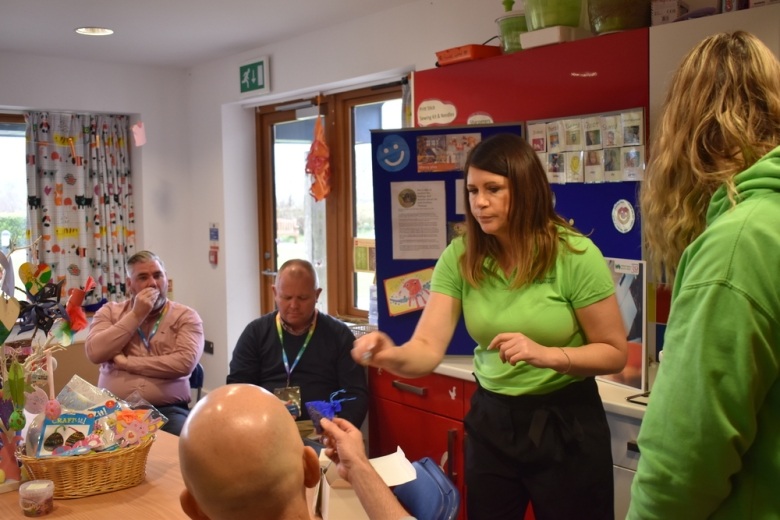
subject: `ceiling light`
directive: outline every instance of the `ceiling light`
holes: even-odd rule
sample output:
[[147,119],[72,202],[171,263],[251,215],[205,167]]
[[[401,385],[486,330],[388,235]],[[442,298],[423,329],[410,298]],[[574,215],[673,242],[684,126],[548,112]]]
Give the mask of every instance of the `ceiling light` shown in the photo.
[[104,36],[113,34],[114,31],[110,29],[99,27],[81,27],[74,29],[78,34],[94,36]]

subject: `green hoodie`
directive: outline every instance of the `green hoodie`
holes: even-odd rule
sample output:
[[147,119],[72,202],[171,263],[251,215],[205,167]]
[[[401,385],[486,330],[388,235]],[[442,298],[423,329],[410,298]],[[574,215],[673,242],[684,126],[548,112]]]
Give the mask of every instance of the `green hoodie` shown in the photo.
[[683,253],[673,290],[671,310],[664,340],[664,355],[637,441],[641,454],[633,484],[629,519],[757,519],[780,518],[780,252],[780,146],[735,178],[739,203],[733,208],[723,187],[716,191],[708,208],[706,229]]

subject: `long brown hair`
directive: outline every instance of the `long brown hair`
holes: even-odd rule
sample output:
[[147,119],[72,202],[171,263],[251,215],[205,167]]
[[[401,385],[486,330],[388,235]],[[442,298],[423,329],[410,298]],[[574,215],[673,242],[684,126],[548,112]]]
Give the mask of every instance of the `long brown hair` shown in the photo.
[[682,252],[705,229],[707,208],[715,190],[725,184],[730,199],[735,203],[737,196],[733,177],[750,166],[780,143],[780,64],[769,49],[755,36],[743,31],[711,35],[699,43],[684,57],[672,80],[654,136],[651,155],[640,195],[646,256],[656,275],[664,275],[666,283],[672,284]]
[[[483,266],[488,258],[494,263],[487,272],[491,275],[496,275],[498,270],[497,260],[506,256],[516,262],[517,276],[510,282],[514,289],[544,277],[555,264],[560,244],[560,228],[574,233],[574,229],[554,211],[552,192],[544,169],[536,153],[522,137],[512,134],[497,134],[477,144],[468,155],[465,167],[466,172],[472,167],[506,177],[509,185],[510,201],[508,215],[509,228],[517,232],[508,251],[504,251],[495,236],[484,233],[471,212],[466,212],[466,250],[460,261],[462,273],[470,285],[477,287],[486,275]],[[465,205],[469,207],[469,194],[464,184]]]

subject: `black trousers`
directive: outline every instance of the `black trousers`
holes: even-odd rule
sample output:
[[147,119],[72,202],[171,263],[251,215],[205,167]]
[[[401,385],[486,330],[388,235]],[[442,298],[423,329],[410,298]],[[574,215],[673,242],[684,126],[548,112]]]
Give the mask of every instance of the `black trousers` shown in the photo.
[[610,520],[614,520],[613,475],[609,428],[594,378],[587,378],[550,394],[512,397],[494,393],[480,387],[472,397],[471,408],[464,421],[466,430],[465,460],[467,512],[469,520],[521,520],[530,500],[537,520]]

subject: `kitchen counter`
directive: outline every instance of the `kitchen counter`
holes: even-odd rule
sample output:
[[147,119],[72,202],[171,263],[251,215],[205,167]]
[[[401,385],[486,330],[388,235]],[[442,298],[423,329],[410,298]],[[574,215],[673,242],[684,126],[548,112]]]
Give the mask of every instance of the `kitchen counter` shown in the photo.
[[[606,411],[612,413],[639,419],[643,418],[646,406],[628,402],[625,398],[640,393],[637,389],[629,388],[614,384],[597,380],[599,391]],[[473,373],[473,357],[453,355],[445,357],[433,373],[474,382],[475,380]]]

